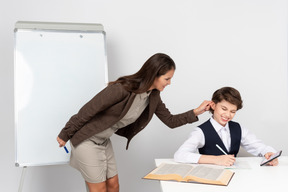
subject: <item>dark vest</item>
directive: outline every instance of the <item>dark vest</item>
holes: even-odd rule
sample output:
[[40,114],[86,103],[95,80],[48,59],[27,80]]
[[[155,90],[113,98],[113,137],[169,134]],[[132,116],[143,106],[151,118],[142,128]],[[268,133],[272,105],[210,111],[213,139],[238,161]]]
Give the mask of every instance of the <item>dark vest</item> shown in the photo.
[[232,154],[236,157],[239,151],[241,140],[242,134],[240,124],[232,121],[227,122],[229,123],[229,127],[231,138],[231,148],[228,152],[224,144],[218,134],[215,130],[210,121],[211,120],[209,120],[199,126],[199,128],[203,131],[205,139],[205,145],[201,148],[198,149],[200,154],[213,155],[223,155],[223,151],[222,153],[216,146],[217,143],[227,154]]

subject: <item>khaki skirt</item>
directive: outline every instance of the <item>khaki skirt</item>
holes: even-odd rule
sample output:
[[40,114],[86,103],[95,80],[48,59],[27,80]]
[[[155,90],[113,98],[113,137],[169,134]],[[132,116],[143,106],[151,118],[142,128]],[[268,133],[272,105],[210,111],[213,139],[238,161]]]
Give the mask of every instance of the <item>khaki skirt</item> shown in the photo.
[[93,140],[87,139],[81,143],[75,148],[71,143],[71,148],[70,165],[81,173],[86,182],[93,183],[98,183],[103,182],[112,177],[117,175],[117,171],[116,162],[111,141],[108,139],[102,144],[96,144]]

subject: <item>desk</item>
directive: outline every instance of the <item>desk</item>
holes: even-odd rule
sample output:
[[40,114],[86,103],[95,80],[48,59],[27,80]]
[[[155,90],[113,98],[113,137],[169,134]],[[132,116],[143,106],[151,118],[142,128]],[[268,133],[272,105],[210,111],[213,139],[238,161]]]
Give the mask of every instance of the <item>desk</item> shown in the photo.
[[[260,162],[264,159],[260,157],[237,157],[236,161],[241,163],[242,162],[250,164],[250,169],[230,169],[235,172],[233,177],[228,186],[223,186],[211,185],[192,183],[186,183],[171,181],[159,181],[163,192],[189,192],[193,191],[206,192],[243,192],[255,190],[256,191],[266,192],[287,191],[288,183],[288,156],[282,156],[278,159],[279,161],[279,165],[274,167],[270,166],[260,166]],[[157,167],[162,163],[175,163],[175,161],[171,159],[156,159],[155,162]]]

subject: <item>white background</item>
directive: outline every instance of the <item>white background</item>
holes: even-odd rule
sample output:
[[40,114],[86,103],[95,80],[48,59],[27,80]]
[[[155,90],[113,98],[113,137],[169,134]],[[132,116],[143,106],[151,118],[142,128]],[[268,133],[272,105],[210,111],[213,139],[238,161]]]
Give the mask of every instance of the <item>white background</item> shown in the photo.
[[[169,54],[174,60],[177,68],[171,85],[166,88],[162,94],[162,98],[172,113],[179,113],[196,107],[205,99],[210,99],[214,91],[223,86],[233,86],[241,92],[244,102],[244,108],[237,113],[235,119],[247,127],[266,143],[277,149],[282,149],[287,156],[287,130],[288,120],[287,116],[288,96],[287,91],[287,0],[155,0],[138,1],[132,0],[49,0],[29,0],[23,1],[17,0],[0,1],[0,85],[1,91],[0,110],[1,124],[0,133],[1,137],[0,142],[1,159],[0,168],[0,191],[17,191],[22,169],[14,166],[14,148],[13,73],[14,26],[16,21],[40,21],[63,22],[102,23],[107,34],[108,68],[109,80],[114,80],[120,76],[136,72],[148,58],[155,53],[162,52]],[[119,170],[121,192],[156,192],[161,190],[158,182],[140,179],[155,167],[154,158],[172,158],[174,153],[187,137],[193,128],[209,118],[211,114],[207,113],[199,117],[199,122],[172,130],[168,128],[155,117],[147,127],[131,141],[129,150],[125,151],[126,139],[114,135],[112,139]],[[56,165],[58,166],[30,167],[27,172],[23,192],[54,192],[67,191],[74,192],[85,191],[84,182],[78,172],[66,165]],[[244,151],[240,155],[247,155]]]

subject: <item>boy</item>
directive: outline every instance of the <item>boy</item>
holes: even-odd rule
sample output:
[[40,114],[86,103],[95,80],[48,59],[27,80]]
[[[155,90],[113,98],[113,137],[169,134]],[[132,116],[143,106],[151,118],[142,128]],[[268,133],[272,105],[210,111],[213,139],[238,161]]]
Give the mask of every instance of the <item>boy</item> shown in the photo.
[[[271,147],[264,144],[251,133],[237,122],[233,122],[232,120],[238,110],[242,108],[242,101],[240,93],[235,89],[231,87],[224,87],[214,92],[212,98],[212,102],[210,106],[210,110],[213,115],[210,119],[196,128],[190,135],[190,136],[174,154],[174,160],[178,162],[187,163],[198,163],[213,164],[227,166],[233,165],[236,159],[235,158],[241,145],[246,151],[256,156],[263,156],[267,159],[277,151]],[[267,164],[273,166],[278,165],[278,159],[276,159]],[[199,153],[196,152],[198,148]]]

